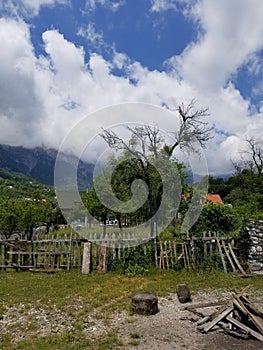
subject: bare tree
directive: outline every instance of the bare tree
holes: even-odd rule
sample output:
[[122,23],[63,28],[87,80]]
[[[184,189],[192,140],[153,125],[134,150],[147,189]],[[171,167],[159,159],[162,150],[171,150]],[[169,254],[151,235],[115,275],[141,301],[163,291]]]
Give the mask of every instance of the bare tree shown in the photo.
[[128,152],[138,158],[147,161],[147,155],[151,154],[156,159],[162,149],[169,158],[173,155],[175,149],[179,147],[182,150],[192,153],[198,152],[195,144],[199,144],[203,149],[206,143],[211,137],[210,133],[211,129],[204,118],[209,116],[208,109],[195,109],[196,100],[192,100],[186,107],[183,103],[177,108],[180,125],[178,131],[172,131],[174,142],[172,145],[167,145],[160,134],[160,129],[156,126],[153,127],[149,125],[131,127],[127,126],[127,128],[131,133],[131,138],[127,143],[113,131],[103,129],[102,137],[110,147],[116,150],[123,150]]
[[247,147],[246,149],[241,151],[241,156],[245,158],[245,160],[243,160],[243,165],[244,163],[245,167],[250,169],[256,172],[259,176],[263,176],[263,139],[259,138],[252,137],[247,139],[246,140]]
[[163,147],[164,143],[163,138],[161,137],[159,128],[156,126],[142,125],[144,126],[139,126],[131,127],[127,126],[126,128],[131,132],[131,136],[128,142],[125,141],[113,131],[103,129],[101,136],[106,142],[110,147],[116,150],[121,150],[126,151],[135,157],[142,160],[147,162],[147,156],[150,154],[157,158],[161,147]]
[[197,153],[196,143],[198,144],[203,148],[205,148],[206,143],[211,137],[210,133],[212,129],[209,125],[205,118],[210,115],[207,108],[203,109],[196,109],[195,106],[197,101],[194,99],[187,105],[181,104],[177,110],[179,114],[180,124],[178,131],[173,132],[174,138],[174,143],[171,145],[166,145],[165,150],[169,157],[171,157],[175,149],[178,147],[182,150],[191,153]]

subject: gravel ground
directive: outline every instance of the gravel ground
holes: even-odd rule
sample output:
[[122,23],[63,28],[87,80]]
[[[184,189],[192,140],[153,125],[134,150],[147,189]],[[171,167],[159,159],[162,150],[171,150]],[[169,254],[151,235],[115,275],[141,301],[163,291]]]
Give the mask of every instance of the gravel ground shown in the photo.
[[[167,297],[158,297],[159,313],[150,316],[132,315],[125,311],[114,313],[110,319],[96,316],[100,311],[98,307],[84,317],[84,321],[80,336],[85,336],[94,340],[94,344],[96,344],[96,340],[106,335],[110,332],[118,336],[122,341],[123,345],[115,349],[138,350],[183,350],[248,350],[263,349],[263,344],[255,339],[243,340],[224,334],[221,330],[216,330],[203,334],[197,330],[196,321],[200,318],[191,312],[184,309],[187,305],[207,302],[227,300],[231,299],[231,293],[225,293],[221,291],[211,291],[194,295],[191,303],[183,304],[179,302],[176,294],[171,294]],[[0,335],[6,333],[14,334],[14,338],[16,342],[24,338],[27,338],[33,335],[42,336],[61,334],[73,330],[77,320],[67,314],[67,312],[60,312],[55,306],[50,309],[44,307],[36,308],[19,304],[21,305],[7,309],[0,321]],[[259,295],[250,299],[254,302],[261,308],[263,300],[263,296]],[[211,307],[202,310],[207,315],[216,309]],[[84,301],[80,299],[76,306],[79,309],[83,307]]]
[[[150,350],[157,350],[161,349],[170,350],[216,350],[220,349],[229,350],[243,350],[263,349],[262,343],[256,340],[252,339],[247,340],[237,339],[218,330],[209,332],[208,334],[203,334],[197,330],[196,321],[201,318],[188,311],[184,307],[191,304],[180,304],[176,294],[172,294],[167,298],[159,298],[159,311],[156,315],[148,316],[135,315],[131,316],[123,315],[116,318],[111,326],[116,327],[116,332],[123,339],[126,344],[126,349]],[[193,297],[192,304],[218,300],[222,300],[231,298],[231,294],[225,293],[215,296],[214,292],[209,293],[200,293]],[[202,309],[206,314],[210,314],[215,308]],[[134,338],[138,339],[136,346],[132,344],[131,338],[136,343]]]

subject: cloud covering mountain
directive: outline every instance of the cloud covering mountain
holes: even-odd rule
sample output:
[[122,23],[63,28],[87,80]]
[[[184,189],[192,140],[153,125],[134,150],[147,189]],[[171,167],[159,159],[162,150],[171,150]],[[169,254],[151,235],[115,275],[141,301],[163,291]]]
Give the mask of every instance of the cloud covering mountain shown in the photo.
[[[263,128],[263,94],[262,73],[263,23],[262,19],[263,1],[257,0],[142,0],[137,9],[133,1],[90,0],[83,2],[64,0],[8,0],[0,3],[0,143],[30,147],[44,145],[51,148],[58,148],[62,140],[78,121],[97,110],[113,104],[128,102],[139,102],[168,107],[174,111],[181,102],[187,103],[196,97],[199,106],[209,108],[213,137],[207,146],[206,155],[210,173],[224,174],[232,170],[231,160],[238,157],[244,140],[251,136],[261,137]],[[96,152],[90,155],[90,161],[96,160]],[[155,123],[149,115],[149,122]],[[91,118],[90,123],[97,123]]]

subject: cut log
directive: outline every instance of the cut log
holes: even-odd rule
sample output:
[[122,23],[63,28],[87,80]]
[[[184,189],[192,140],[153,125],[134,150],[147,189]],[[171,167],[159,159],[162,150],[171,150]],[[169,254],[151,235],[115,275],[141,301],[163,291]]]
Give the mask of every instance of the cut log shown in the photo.
[[144,315],[152,315],[156,314],[159,310],[158,309],[158,300],[157,296],[153,293],[149,292],[141,292],[131,296],[132,305],[132,309],[134,313]]
[[178,286],[177,284],[176,290],[179,301],[182,303],[190,302],[191,300],[191,295],[190,290],[188,286],[184,284],[179,284]]

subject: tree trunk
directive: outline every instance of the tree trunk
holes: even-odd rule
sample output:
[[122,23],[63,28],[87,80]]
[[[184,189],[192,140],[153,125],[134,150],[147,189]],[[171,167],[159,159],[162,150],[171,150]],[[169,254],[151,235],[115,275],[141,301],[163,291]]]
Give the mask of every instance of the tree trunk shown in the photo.
[[132,304],[132,309],[134,313],[145,315],[152,315],[156,314],[159,310],[158,309],[158,299],[156,295],[152,293],[148,292],[140,292],[142,293],[138,293],[131,296]]

